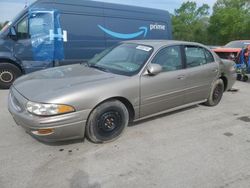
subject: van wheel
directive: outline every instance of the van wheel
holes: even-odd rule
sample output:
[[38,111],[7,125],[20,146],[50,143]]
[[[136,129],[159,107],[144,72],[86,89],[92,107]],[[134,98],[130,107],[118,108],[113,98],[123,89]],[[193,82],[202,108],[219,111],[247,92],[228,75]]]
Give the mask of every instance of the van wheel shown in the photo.
[[207,100],[207,102],[203,103],[208,106],[216,106],[221,101],[224,91],[224,84],[222,80],[223,79],[219,79],[215,81],[212,86],[210,94]]
[[15,80],[17,78],[22,74],[20,69],[16,66],[10,63],[0,63],[0,89],[9,89],[12,84]]
[[103,103],[95,108],[90,115],[86,127],[86,135],[89,140],[95,143],[103,143],[110,142],[118,138],[122,133],[127,126],[129,121],[129,114],[127,109],[125,105],[119,101],[115,100],[114,100]]

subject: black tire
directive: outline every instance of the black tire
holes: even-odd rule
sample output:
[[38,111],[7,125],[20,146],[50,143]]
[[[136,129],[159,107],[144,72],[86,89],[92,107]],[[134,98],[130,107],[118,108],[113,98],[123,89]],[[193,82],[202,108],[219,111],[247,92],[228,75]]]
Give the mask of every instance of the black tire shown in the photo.
[[101,104],[94,109],[90,115],[90,116],[86,125],[86,135],[89,140],[95,143],[104,143],[113,141],[119,137],[127,126],[128,126],[129,118],[129,114],[127,109],[125,105],[119,101],[115,100],[111,100]]
[[16,66],[10,63],[0,63],[0,89],[9,89],[12,84],[18,77],[22,75],[21,70]]
[[241,74],[237,74],[237,80],[240,81],[241,81],[242,77],[242,75]]
[[247,82],[249,78],[248,77],[247,75],[244,75],[242,80],[245,82]]
[[208,106],[216,106],[220,102],[224,92],[224,83],[222,79],[219,79],[215,81],[212,86],[209,96],[207,100],[207,102],[203,103]]

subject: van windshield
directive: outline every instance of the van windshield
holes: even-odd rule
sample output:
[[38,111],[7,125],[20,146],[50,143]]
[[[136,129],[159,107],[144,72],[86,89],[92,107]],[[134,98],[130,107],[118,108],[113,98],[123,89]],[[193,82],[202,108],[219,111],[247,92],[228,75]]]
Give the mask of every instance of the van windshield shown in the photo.
[[20,12],[10,21],[7,21],[9,22],[5,24],[5,25],[0,32],[0,34],[1,34],[7,31],[12,24],[12,23],[16,23],[17,21],[18,20],[19,20],[21,16],[22,16],[27,12],[27,8],[24,9]]
[[89,61],[89,66],[95,68],[108,72],[109,72],[122,75],[131,76],[137,74],[141,69],[150,56],[153,50],[153,48],[152,47],[143,45],[126,43],[127,44],[121,44],[116,47],[108,49],[102,52],[99,57],[95,57]]

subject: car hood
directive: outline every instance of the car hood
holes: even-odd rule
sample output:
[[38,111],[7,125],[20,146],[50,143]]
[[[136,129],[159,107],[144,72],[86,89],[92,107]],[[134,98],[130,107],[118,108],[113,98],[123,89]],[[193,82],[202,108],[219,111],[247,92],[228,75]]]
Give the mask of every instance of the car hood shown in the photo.
[[72,88],[76,87],[78,88],[91,87],[95,86],[99,84],[103,84],[117,78],[122,78],[123,76],[118,75],[105,72],[92,68],[87,67],[79,64],[80,65],[73,65],[54,68],[44,70],[29,74],[21,77],[14,82],[13,87],[22,95],[26,98],[31,101],[38,102],[44,102],[39,100],[41,98],[40,96],[48,95],[46,96],[53,95],[54,97],[55,93],[59,95],[63,93],[63,91],[68,90],[72,92],[76,91]]

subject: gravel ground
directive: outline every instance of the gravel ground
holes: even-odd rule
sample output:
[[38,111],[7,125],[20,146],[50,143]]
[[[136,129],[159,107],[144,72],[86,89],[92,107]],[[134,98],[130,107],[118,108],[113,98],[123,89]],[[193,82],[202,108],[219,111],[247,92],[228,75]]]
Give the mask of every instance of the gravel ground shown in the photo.
[[240,90],[236,92],[226,92],[220,105],[211,108],[200,105],[185,109],[174,113],[166,114],[137,123],[127,128],[122,137],[114,142],[102,145],[93,144],[86,140],[49,144],[41,143],[25,133],[21,127],[16,126],[7,109],[7,91],[0,91],[0,188],[83,188],[88,187],[95,188],[104,187],[125,188],[129,187],[146,188],[156,187],[173,188],[250,188],[250,105],[249,101],[250,93],[250,83],[237,82],[234,87]]

